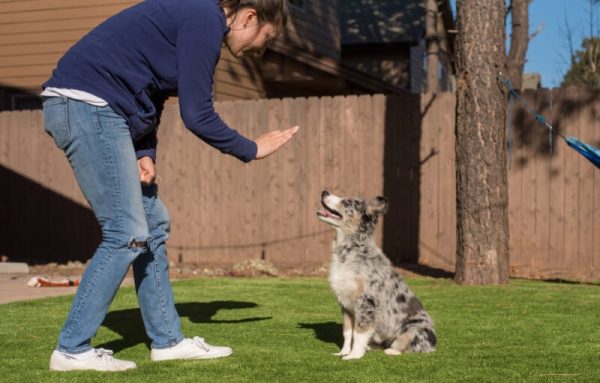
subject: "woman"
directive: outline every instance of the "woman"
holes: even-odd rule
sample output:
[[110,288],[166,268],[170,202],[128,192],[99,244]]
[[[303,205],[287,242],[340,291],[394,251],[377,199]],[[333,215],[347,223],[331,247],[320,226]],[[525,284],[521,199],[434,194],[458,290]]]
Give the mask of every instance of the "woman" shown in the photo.
[[146,331],[151,341],[151,359],[155,361],[179,359],[202,359],[224,357],[233,353],[229,347],[211,346],[200,337],[186,338],[182,335],[169,280],[166,247],[169,229],[169,219],[166,209],[158,197],[155,183],[156,132],[164,100],[171,95],[178,95],[181,115],[186,127],[208,144],[245,162],[266,157],[286,143],[297,132],[298,127],[268,133],[254,140],[246,138],[227,126],[213,110],[212,81],[223,43],[235,57],[262,53],[268,43],[280,34],[287,21],[287,0],[147,0],[110,18],[85,36],[62,57],[51,77],[43,86],[45,129],[67,156],[83,193],[90,204],[102,229],[103,238],[86,270],[50,361],[50,370],[89,370],[118,371],[134,368],[136,363],[115,359],[109,350],[91,348],[91,340],[105,317],[111,302],[128,269],[132,264],[137,295]]

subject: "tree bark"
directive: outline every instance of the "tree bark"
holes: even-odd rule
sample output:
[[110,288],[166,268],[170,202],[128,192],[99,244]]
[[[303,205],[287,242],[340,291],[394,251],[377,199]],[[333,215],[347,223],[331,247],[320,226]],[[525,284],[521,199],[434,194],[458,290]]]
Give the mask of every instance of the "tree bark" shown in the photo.
[[427,60],[427,79],[426,88],[427,93],[437,93],[439,90],[439,81],[440,49],[438,27],[438,9],[437,0],[426,0],[426,38]]
[[529,39],[528,8],[530,0],[511,0],[511,20],[512,28],[510,48],[507,62],[508,72],[508,76],[514,89],[522,90],[523,84],[523,76],[526,52],[527,52]]
[[505,0],[457,0],[458,28],[456,58],[458,83],[457,90],[456,123],[457,211],[457,256],[455,281],[464,284],[502,284],[508,282],[509,255],[508,250],[508,200],[505,137],[506,99],[497,78],[498,72],[505,72]]

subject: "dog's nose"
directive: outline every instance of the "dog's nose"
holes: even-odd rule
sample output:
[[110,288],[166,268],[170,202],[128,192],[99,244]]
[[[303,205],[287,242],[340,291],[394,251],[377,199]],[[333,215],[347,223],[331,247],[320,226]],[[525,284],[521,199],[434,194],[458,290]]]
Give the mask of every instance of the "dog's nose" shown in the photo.
[[327,191],[323,191],[321,194],[321,198],[324,198],[330,195],[331,194]]

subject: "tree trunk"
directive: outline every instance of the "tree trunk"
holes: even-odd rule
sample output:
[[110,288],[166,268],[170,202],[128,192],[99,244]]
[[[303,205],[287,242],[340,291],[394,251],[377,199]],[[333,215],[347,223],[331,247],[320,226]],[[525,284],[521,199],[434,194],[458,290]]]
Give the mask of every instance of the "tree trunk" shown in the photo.
[[506,100],[496,74],[505,71],[505,7],[504,0],[458,0],[457,6],[458,14],[458,29],[456,57],[458,83],[457,90],[456,124],[457,218],[457,256],[455,280],[459,283],[470,284],[500,284],[508,282],[509,255],[508,250],[508,201],[505,136]]
[[439,90],[439,65],[440,61],[439,54],[440,49],[438,27],[438,9],[437,0],[426,0],[426,38],[427,60],[427,93],[437,93]]
[[510,48],[507,62],[508,72],[508,76],[514,89],[522,90],[523,82],[523,76],[526,52],[527,52],[529,39],[528,10],[530,0],[511,0],[512,28]]

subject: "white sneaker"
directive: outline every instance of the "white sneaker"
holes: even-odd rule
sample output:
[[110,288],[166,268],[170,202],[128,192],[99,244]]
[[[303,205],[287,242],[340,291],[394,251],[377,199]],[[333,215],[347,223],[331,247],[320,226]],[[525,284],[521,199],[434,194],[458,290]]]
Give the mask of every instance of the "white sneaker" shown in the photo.
[[151,349],[151,361],[160,361],[180,359],[210,359],[224,357],[231,355],[233,353],[232,348],[220,346],[213,346],[206,343],[203,338],[197,337],[191,338],[186,338],[175,346],[169,348],[159,349]]
[[51,354],[49,369],[52,371],[91,370],[100,371],[121,371],[131,369],[137,367],[134,362],[117,359],[112,357],[113,351],[101,348],[91,350],[83,356],[65,353],[56,350]]

